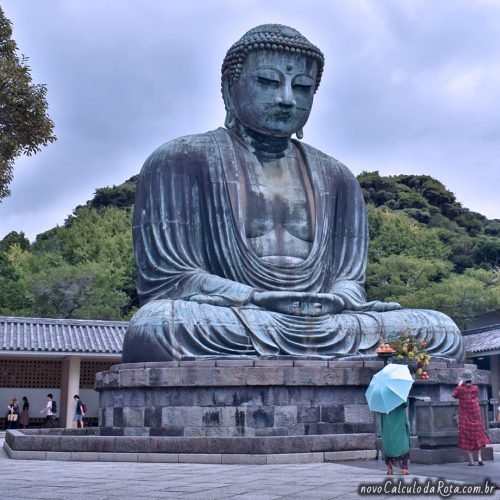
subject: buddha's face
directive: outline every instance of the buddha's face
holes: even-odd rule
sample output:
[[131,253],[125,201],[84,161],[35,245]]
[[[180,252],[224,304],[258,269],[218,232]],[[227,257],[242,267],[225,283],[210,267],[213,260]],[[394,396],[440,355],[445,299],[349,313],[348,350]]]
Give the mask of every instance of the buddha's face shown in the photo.
[[237,118],[244,126],[266,135],[289,136],[301,130],[307,121],[312,107],[317,74],[317,62],[313,59],[306,56],[286,52],[268,51],[256,51],[250,53],[244,63],[239,79],[233,83],[229,91],[230,105]]

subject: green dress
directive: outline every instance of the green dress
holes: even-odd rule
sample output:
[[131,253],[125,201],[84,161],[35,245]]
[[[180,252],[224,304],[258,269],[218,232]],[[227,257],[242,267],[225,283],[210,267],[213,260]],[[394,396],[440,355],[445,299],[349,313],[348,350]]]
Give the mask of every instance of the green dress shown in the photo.
[[406,415],[407,401],[387,414],[381,414],[381,428],[382,446],[386,457],[397,458],[401,457],[408,453],[410,448],[410,438],[409,427]]

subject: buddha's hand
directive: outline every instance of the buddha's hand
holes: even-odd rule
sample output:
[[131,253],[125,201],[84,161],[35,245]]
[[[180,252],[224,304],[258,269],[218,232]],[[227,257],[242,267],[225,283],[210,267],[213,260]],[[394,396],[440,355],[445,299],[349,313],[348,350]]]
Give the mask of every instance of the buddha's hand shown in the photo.
[[252,302],[256,305],[265,309],[286,314],[301,316],[319,316],[339,313],[344,309],[345,305],[344,300],[340,297],[334,294],[324,293],[286,292],[255,292],[252,297]]
[[369,302],[363,303],[358,306],[353,304],[353,307],[349,307],[349,310],[360,311],[364,312],[367,311],[380,312],[384,312],[396,310],[403,308],[399,303],[394,302],[373,301]]

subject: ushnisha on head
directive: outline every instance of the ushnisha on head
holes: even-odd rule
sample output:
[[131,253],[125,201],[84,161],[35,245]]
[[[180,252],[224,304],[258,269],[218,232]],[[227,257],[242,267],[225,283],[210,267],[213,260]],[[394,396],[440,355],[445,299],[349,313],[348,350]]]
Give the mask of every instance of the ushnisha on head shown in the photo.
[[277,24],[264,24],[251,29],[246,33],[235,43],[231,47],[228,51],[223,62],[222,69],[222,93],[224,94],[224,83],[227,81],[230,85],[239,78],[244,63],[249,53],[261,50],[265,50],[295,54],[300,54],[315,59],[318,64],[318,68],[315,91],[318,89],[323,71],[324,65],[324,56],[320,49],[307,40],[300,32],[288,26]]

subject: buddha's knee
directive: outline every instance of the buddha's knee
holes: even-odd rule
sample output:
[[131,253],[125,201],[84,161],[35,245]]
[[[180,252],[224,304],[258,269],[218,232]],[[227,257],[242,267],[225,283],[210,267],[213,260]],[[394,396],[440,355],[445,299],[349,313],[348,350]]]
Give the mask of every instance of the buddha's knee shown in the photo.
[[177,358],[175,351],[172,347],[170,337],[173,301],[169,300],[158,300],[150,302],[139,309],[130,321],[124,339],[122,357],[123,363],[129,363],[151,361],[165,361]]
[[415,336],[419,340],[427,342],[427,351],[435,358],[452,359],[461,362],[464,358],[464,350],[461,332],[451,318],[440,312],[431,310],[415,309],[403,309],[401,310],[383,313],[384,321],[384,327],[386,334],[386,339],[390,341],[393,340],[402,334],[410,334]]
[[123,362],[163,361],[181,359],[186,356],[207,356],[221,354],[250,354],[255,352],[252,346],[245,327],[240,323],[231,308],[214,306],[190,301],[162,299],[150,302],[142,307],[131,320],[124,339],[122,358]]

